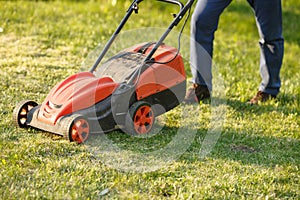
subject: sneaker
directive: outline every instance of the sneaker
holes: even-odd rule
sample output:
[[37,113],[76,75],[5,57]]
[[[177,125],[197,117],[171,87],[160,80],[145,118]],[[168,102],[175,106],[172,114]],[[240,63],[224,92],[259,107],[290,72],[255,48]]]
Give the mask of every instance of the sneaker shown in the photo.
[[189,104],[195,103],[199,103],[202,100],[210,98],[210,93],[207,86],[199,85],[194,83],[192,87],[188,89],[188,90],[184,99],[183,102]]
[[257,93],[248,103],[252,105],[257,104],[260,102],[265,102],[269,100],[277,98],[276,97],[276,95],[272,95],[261,91],[258,91]]

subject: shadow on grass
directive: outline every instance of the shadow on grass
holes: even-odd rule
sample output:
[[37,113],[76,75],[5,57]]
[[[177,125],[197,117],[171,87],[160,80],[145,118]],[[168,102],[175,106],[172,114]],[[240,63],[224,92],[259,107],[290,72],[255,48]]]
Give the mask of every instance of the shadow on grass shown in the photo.
[[[300,164],[300,140],[293,137],[274,136],[279,131],[274,129],[274,134],[264,134],[264,128],[268,127],[268,131],[272,131],[272,125],[272,121],[266,122],[266,124],[259,124],[264,122],[263,117],[262,120],[257,122],[253,121],[248,123],[253,123],[255,129],[251,129],[251,126],[246,128],[243,123],[239,124],[238,119],[235,119],[238,126],[242,126],[238,128],[234,126],[225,125],[224,129],[210,157],[214,158],[218,158],[238,161],[244,164],[252,164],[264,166],[282,165],[291,164]],[[299,107],[293,108],[288,107],[289,104],[294,105],[300,101],[293,96],[284,95],[286,96],[281,96],[274,102],[258,105],[252,105],[234,100],[227,100],[227,105],[239,116],[243,119],[244,117],[251,118],[251,115],[263,116],[270,114],[270,119],[272,119],[273,111],[278,112],[283,114],[279,117],[285,118],[292,114],[299,116],[300,111]],[[205,137],[207,130],[199,130],[199,136]],[[193,149],[201,146],[201,143],[195,143]],[[295,127],[292,131],[297,131]]]
[[295,95],[282,94],[278,94],[280,95],[274,100],[270,100],[272,101],[264,103],[257,105],[253,105],[246,103],[248,102],[243,102],[236,100],[232,100],[228,99],[224,101],[228,102],[226,104],[236,111],[240,113],[251,113],[259,115],[272,112],[275,111],[283,113],[284,115],[288,115],[292,113],[297,113],[299,116],[300,112],[300,106],[299,108],[300,102],[300,97]]
[[[300,164],[300,155],[299,151],[300,147],[300,141],[295,139],[285,138],[281,138],[270,136],[255,135],[254,133],[245,133],[237,132],[232,129],[230,129],[223,132],[211,153],[206,157],[228,160],[241,162],[242,164],[249,165],[258,165],[267,167],[279,165]],[[151,139],[139,139],[135,141],[122,133],[118,132],[114,132],[112,136],[114,141],[121,139],[121,143],[119,140],[119,148],[142,152],[152,151],[158,148],[161,148],[169,142],[174,135],[167,132],[176,132],[176,128],[166,127],[167,133],[163,134]],[[197,134],[194,141],[186,152],[181,157],[179,160],[189,163],[197,162],[203,160],[200,156],[200,152],[203,138],[207,135],[207,129],[200,129]],[[130,146],[128,146],[128,140],[130,140]]]
[[280,138],[269,136],[265,136],[253,135],[245,133],[231,132],[227,132],[222,134],[211,156],[213,158],[232,160],[240,162],[244,164],[267,166],[286,165],[293,164],[300,165],[300,156],[299,151],[300,145],[300,141],[298,140],[287,138]]

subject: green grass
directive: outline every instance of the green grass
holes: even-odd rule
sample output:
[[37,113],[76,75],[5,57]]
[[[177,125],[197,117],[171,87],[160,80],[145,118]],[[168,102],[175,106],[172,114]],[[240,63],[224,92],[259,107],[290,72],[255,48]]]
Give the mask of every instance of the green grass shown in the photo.
[[[79,71],[85,58],[100,44],[104,44],[121,19],[130,2],[118,0],[116,6],[109,1],[0,1],[0,26],[3,30],[0,34],[0,192],[0,199],[165,199],[300,199],[300,83],[300,41],[299,30],[300,4],[297,0],[283,1],[283,18],[285,42],[285,56],[281,73],[282,88],[277,100],[256,106],[246,105],[247,100],[255,94],[259,83],[259,59],[258,36],[252,11],[244,0],[233,1],[221,17],[219,28],[216,34],[214,61],[219,73],[223,79],[226,92],[226,114],[221,134],[212,152],[204,158],[199,158],[202,142],[210,129],[211,106],[208,102],[201,103],[195,121],[191,120],[180,122],[180,107],[160,118],[166,125],[159,134],[146,138],[132,138],[120,132],[114,132],[104,136],[119,148],[120,152],[114,152],[108,146],[101,155],[95,155],[84,145],[77,145],[54,135],[32,129],[18,129],[12,125],[12,112],[16,103],[24,99],[32,99],[40,103],[54,85],[66,77]],[[170,164],[155,171],[144,173],[116,169],[117,164],[112,162],[121,154],[123,160],[131,159],[130,155],[121,152],[147,153],[163,148],[176,137],[181,122],[187,124],[187,138],[190,132],[196,134],[189,147],[180,157]],[[140,13],[129,22],[125,29],[130,30],[140,27],[166,27],[170,15],[175,9],[149,1],[141,3]],[[188,64],[188,46],[184,46],[182,52]],[[196,107],[190,106],[182,107],[190,112]],[[124,166],[135,166],[139,164],[132,162]],[[189,34],[188,26],[183,33]],[[190,77],[189,68],[186,64],[187,73]],[[108,160],[114,165],[107,165]]]

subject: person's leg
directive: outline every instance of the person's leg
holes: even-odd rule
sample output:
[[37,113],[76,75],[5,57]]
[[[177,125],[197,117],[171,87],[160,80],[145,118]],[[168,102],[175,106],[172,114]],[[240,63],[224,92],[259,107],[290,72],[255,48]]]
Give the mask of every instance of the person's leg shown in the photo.
[[259,91],[275,96],[279,93],[280,85],[281,87],[280,76],[280,71],[282,63],[283,58],[284,46],[284,40],[282,34],[282,15],[281,0],[247,0],[252,7],[255,13],[258,28],[260,37],[260,48],[261,52],[260,65],[260,72],[262,80],[261,85],[260,83]]
[[191,29],[190,52],[190,58],[192,75],[193,77],[192,82],[196,84],[209,87],[208,88],[210,92],[212,89],[212,71],[211,67],[212,63],[213,46],[214,34],[217,29],[220,15],[226,7],[230,4],[231,0],[198,0],[191,21]]

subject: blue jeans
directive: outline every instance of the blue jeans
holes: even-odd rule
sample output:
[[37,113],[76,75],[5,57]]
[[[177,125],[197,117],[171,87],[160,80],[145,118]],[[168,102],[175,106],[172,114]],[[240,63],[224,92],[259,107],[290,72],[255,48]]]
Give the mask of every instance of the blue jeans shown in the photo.
[[[248,0],[249,5],[251,6],[255,14],[258,30],[260,37],[260,72],[262,80],[259,90],[273,95],[277,95],[281,86],[280,77],[280,71],[283,59],[284,45],[284,40],[282,34],[282,15],[281,0]],[[219,18],[224,9],[231,3],[231,0],[198,0],[196,7],[191,20],[191,44],[190,55],[191,69],[193,77],[193,82],[202,85],[208,86],[209,90],[212,90],[212,63],[214,34],[218,27]]]

